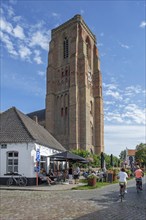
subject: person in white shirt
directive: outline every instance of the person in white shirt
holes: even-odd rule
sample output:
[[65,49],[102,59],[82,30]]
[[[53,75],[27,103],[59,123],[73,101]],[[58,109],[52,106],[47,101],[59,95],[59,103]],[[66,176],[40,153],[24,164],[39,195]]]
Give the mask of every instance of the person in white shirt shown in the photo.
[[125,183],[125,193],[127,193],[127,180],[128,176],[127,173],[126,173],[124,168],[121,168],[121,170],[118,174],[119,181],[119,185],[121,183]]

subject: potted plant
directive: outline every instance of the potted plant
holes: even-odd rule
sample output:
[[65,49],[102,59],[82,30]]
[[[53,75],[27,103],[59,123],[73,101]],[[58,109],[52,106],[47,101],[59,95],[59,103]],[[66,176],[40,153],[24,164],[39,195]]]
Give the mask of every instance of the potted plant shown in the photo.
[[127,172],[128,177],[130,177],[132,172],[131,171],[130,169],[126,169],[126,174]]
[[113,169],[113,181],[116,181],[117,180],[117,176],[119,172],[119,170],[117,169]]
[[92,173],[93,174],[88,175],[87,179],[88,181],[88,185],[91,186],[96,186],[97,177],[96,174]]

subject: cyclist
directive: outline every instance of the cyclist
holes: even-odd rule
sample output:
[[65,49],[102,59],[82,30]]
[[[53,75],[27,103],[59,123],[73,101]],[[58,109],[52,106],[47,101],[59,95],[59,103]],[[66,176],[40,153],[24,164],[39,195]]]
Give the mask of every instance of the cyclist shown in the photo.
[[127,173],[126,173],[124,168],[121,168],[121,171],[118,173],[119,183],[120,186],[120,183],[124,183],[125,193],[127,193],[127,180],[126,180],[128,177]]
[[144,175],[143,171],[140,169],[139,165],[137,165],[137,168],[135,172],[134,173],[136,181],[136,182],[139,181],[140,183],[140,190],[142,190],[142,178]]

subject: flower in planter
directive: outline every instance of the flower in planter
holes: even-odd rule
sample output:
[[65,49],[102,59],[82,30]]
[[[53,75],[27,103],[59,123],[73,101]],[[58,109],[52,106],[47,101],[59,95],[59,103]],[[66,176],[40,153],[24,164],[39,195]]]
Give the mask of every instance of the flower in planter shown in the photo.
[[89,175],[86,177],[89,179],[97,178],[96,179],[98,178],[95,173],[93,173]]

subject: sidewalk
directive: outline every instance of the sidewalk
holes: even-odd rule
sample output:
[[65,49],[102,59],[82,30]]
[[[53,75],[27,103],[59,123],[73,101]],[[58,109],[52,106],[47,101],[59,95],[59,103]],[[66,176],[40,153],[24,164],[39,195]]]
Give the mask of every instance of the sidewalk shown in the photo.
[[16,190],[31,191],[57,191],[66,190],[70,190],[75,187],[76,187],[83,185],[87,185],[82,183],[76,184],[62,183],[64,184],[59,184],[48,186],[50,185],[44,185],[44,184],[36,186],[27,186],[23,187],[17,186],[8,186],[10,187],[2,185],[0,186],[0,190]]

